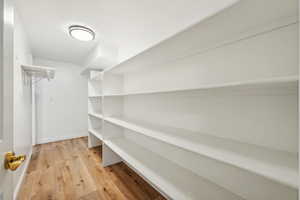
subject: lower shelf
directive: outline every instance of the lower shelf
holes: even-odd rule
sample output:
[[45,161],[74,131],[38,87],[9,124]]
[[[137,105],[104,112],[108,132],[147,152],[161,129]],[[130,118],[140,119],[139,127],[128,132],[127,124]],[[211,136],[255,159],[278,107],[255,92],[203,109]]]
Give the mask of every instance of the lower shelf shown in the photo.
[[94,113],[90,112],[87,114],[91,116],[102,120],[104,118],[102,114]]
[[298,173],[297,171],[298,167],[297,156],[291,153],[268,149],[254,145],[239,142],[231,140],[208,135],[199,133],[192,132],[187,130],[170,127],[160,126],[133,120],[122,117],[105,117],[104,120],[119,126],[129,129],[147,136],[176,146],[208,157],[240,168],[262,176],[277,182],[294,188],[298,188]]
[[87,131],[89,132],[99,139],[102,140],[103,140],[103,137],[101,133],[100,134],[100,130],[90,129]]
[[200,199],[219,200],[237,200],[244,199],[223,188],[207,180],[202,178],[197,175],[154,153],[123,137],[119,138],[114,138],[109,140],[105,140],[104,143],[112,149],[118,155],[132,166],[155,186],[159,188],[167,195],[173,199],[196,200]]

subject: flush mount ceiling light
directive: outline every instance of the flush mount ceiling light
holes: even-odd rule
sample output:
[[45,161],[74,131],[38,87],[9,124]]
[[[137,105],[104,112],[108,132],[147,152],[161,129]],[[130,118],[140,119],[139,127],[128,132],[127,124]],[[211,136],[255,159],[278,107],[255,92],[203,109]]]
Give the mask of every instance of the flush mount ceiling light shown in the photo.
[[95,37],[95,32],[91,29],[84,26],[77,25],[73,25],[69,27],[69,32],[70,36],[71,36],[76,39],[82,41],[90,41],[94,39]]

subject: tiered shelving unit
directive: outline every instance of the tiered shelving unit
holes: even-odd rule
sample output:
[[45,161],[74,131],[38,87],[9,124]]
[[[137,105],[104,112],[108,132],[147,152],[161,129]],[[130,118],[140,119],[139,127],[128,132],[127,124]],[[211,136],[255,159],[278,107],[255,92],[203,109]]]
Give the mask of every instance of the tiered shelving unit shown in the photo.
[[88,75],[88,117],[89,147],[92,147],[97,146],[101,144],[103,139],[102,132],[102,123],[103,118],[102,111],[102,104],[103,100],[102,93],[102,80],[101,73],[97,70],[90,70],[86,75]]
[[95,75],[89,82],[89,98],[90,146],[97,146],[102,142],[104,166],[124,161],[169,199],[193,199],[226,200],[241,199],[268,200],[297,199],[298,193],[298,58],[297,52],[298,37],[297,0],[285,2],[278,0],[244,0],[126,61]]

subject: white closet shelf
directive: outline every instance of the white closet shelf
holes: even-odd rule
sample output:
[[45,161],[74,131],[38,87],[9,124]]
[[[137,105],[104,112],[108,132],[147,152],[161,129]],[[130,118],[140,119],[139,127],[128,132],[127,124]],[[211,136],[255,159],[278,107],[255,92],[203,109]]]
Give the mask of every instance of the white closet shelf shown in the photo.
[[227,89],[231,88],[235,89],[242,88],[255,88],[276,87],[297,87],[298,82],[300,77],[296,76],[285,76],[283,77],[278,77],[261,79],[245,81],[237,82],[233,82],[218,84],[210,84],[195,88],[175,89],[165,90],[147,91],[139,92],[135,92],[116,94],[104,94],[103,96],[120,96],[139,95],[148,94],[163,93],[180,92],[196,90],[200,90],[221,89]]
[[[152,67],[172,62],[196,55],[198,55],[226,46],[230,45],[243,40],[247,40],[249,37],[253,37],[287,26],[294,24],[298,22],[298,17],[296,9],[291,10],[291,6],[295,2],[291,1],[286,6],[282,6],[282,12],[287,12],[290,14],[278,19],[278,13],[273,10],[277,9],[277,2],[272,4],[271,0],[268,1],[271,3],[264,2],[269,5],[268,10],[267,10],[257,6],[257,2],[253,0],[253,3],[237,1],[239,5],[236,5],[231,8],[227,9],[227,12],[219,12],[214,16],[209,17],[191,27],[176,34],[130,58],[116,65],[105,69],[104,72],[108,72],[112,73],[121,74],[138,70],[142,70],[142,67]],[[256,18],[250,15],[241,16],[239,13],[248,12],[251,10],[260,16],[260,23],[258,24]],[[225,13],[239,10],[242,12],[236,12],[236,18],[232,17],[227,21],[223,21],[226,17]],[[228,28],[236,25],[239,24],[239,26],[232,28]],[[226,23],[227,27],[225,30],[223,27]],[[252,26],[250,31],[248,26]],[[217,23],[219,28],[215,27]],[[173,48],[177,46],[181,48]],[[213,20],[216,23],[212,23]],[[215,34],[209,34],[213,32]]]
[[90,79],[90,81],[95,81],[99,82],[102,81],[102,74],[104,73],[100,72],[96,74],[91,76]]
[[104,119],[103,115],[102,114],[94,113],[89,112],[88,115],[89,115],[96,118],[100,119]]
[[298,175],[297,171],[298,167],[297,160],[297,155],[292,153],[269,149],[255,145],[243,143],[232,140],[195,132],[190,131],[183,129],[154,125],[148,123],[117,117],[105,117],[104,120],[114,124],[164,142],[184,149],[188,151],[197,153],[204,156],[235,166],[280,183],[294,188],[298,188]]
[[86,76],[90,76],[90,72],[94,71],[98,72],[102,72],[104,70],[102,68],[92,67],[86,67],[81,73],[81,75]]
[[123,159],[132,166],[147,179],[153,184],[162,190],[167,195],[173,199],[197,200],[199,199],[220,200],[218,199],[227,200],[233,200],[242,199],[242,198],[219,186],[207,180],[200,177],[193,173],[162,157],[123,137],[106,140],[103,142],[108,146]]
[[90,79],[88,80],[93,81],[98,81],[96,82],[102,81],[101,74],[101,72],[99,72],[99,73],[94,75],[90,75]]
[[89,132],[99,139],[102,140],[103,140],[103,137],[101,133],[100,134],[101,130],[91,129],[89,129],[88,132]]
[[103,97],[103,95],[89,95],[88,98],[99,98]]

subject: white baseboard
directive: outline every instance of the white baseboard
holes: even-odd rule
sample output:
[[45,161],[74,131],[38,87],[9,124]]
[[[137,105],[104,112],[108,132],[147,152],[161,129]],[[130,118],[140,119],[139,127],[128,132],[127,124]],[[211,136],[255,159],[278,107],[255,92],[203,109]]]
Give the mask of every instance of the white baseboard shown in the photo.
[[30,160],[32,153],[32,146],[29,152],[26,156],[27,158],[24,164],[23,170],[19,178],[18,183],[17,183],[14,191],[13,198],[15,200],[17,199],[20,189],[25,177],[30,161]]
[[46,138],[42,138],[37,141],[37,144],[43,144],[47,143],[60,141],[70,139],[76,138],[83,137],[87,136],[87,133],[83,133],[85,134],[80,134],[64,136],[58,136]]

